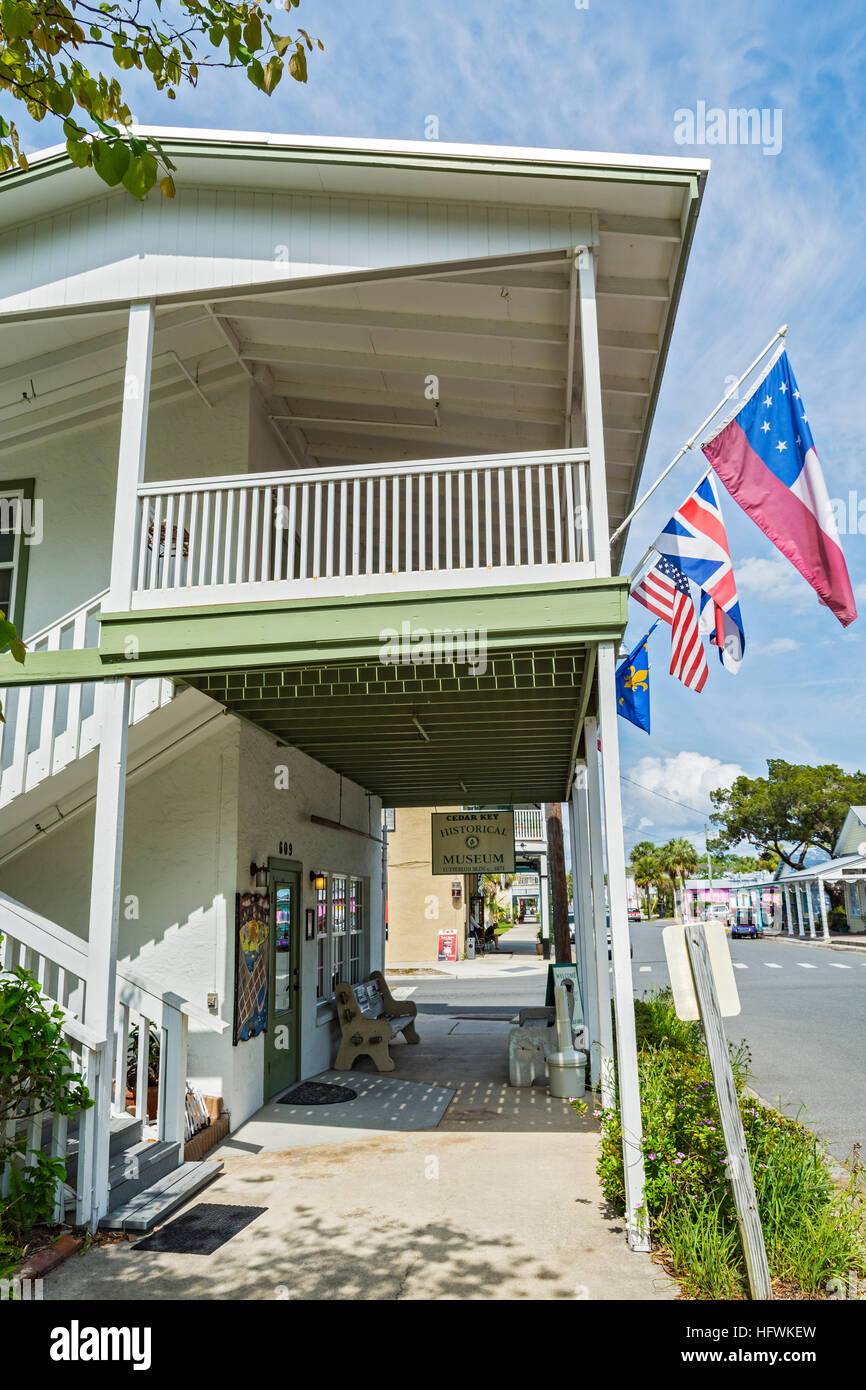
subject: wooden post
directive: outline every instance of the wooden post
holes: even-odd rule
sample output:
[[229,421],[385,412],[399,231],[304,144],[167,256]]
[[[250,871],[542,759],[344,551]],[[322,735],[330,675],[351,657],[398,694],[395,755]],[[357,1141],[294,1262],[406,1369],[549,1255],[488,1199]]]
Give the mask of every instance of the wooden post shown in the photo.
[[550,929],[550,912],[548,892],[548,856],[546,852],[541,852],[539,858],[539,923],[542,933],[542,957],[545,961],[550,959],[551,934]]
[[704,931],[702,924],[689,924],[686,928],[686,941],[709,1057],[727,1156],[728,1173],[736,1207],[739,1228],[752,1298],[758,1300],[772,1299],[773,1294],[750,1162],[729,1053]]
[[561,803],[546,803],[546,823],[552,908],[555,960],[559,963],[572,963],[572,957],[568,926],[568,901],[564,851]]

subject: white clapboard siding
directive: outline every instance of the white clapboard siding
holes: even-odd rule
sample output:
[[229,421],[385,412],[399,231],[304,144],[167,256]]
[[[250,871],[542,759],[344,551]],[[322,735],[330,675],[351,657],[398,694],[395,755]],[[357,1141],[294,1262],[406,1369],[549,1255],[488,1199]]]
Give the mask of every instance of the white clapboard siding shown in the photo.
[[122,189],[0,233],[0,266],[3,288],[0,310],[17,310],[245,284],[306,273],[319,274],[336,270],[415,264],[568,247],[591,236],[590,218],[586,212],[538,207],[530,211],[502,206],[416,199],[368,198],[191,187],[188,176],[179,180],[177,198],[134,202]]

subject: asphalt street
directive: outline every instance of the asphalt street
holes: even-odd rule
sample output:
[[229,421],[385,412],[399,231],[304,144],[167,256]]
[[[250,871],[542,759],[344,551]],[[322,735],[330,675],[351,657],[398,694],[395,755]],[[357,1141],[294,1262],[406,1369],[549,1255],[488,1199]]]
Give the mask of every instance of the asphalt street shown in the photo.
[[[746,1039],[752,1054],[752,1086],[765,1100],[799,1117],[819,1134],[830,1151],[840,1160],[850,1156],[854,1143],[866,1141],[866,955],[768,940],[744,939],[730,942],[742,1013],[726,1021],[728,1036],[733,1043]],[[485,976],[485,964],[472,977],[412,976],[392,983],[417,1002],[419,1013],[508,1020],[520,1006],[543,1003],[544,973],[524,956],[503,953],[502,958],[489,960],[497,973]],[[632,924],[634,989],[637,996],[667,984],[668,978],[661,937],[662,923]]]

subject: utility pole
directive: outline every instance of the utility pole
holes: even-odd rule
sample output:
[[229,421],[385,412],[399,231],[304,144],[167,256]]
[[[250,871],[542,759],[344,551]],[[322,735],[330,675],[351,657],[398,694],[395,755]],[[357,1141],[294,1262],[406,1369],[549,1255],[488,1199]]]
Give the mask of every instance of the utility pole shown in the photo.
[[568,900],[565,864],[561,805],[557,803],[547,803],[547,834],[549,871],[551,891],[555,958],[557,963],[571,963],[572,957],[568,925]]

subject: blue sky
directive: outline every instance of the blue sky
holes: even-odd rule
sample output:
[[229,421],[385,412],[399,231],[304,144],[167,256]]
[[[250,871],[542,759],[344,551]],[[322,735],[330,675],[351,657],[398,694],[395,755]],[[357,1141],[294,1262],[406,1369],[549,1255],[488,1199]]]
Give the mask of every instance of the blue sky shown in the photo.
[[[863,500],[863,532],[842,538],[860,608],[866,615],[866,472],[863,465],[863,358],[866,347],[866,143],[866,17],[861,5],[689,0],[587,0],[532,0],[520,6],[477,0],[378,0],[370,7],[353,0],[304,1],[293,15],[327,46],[312,56],[307,87],[285,80],[270,99],[256,92],[241,73],[212,72],[170,104],[139,78],[126,87],[140,122],[320,134],[424,138],[426,117],[437,115],[441,140],[664,154],[690,153],[673,139],[678,109],[752,107],[781,111],[781,151],[773,156],[752,145],[698,147],[713,163],[647,458],[645,482],[652,480],[780,324],[789,323],[789,350],[831,496]],[[748,645],[742,671],[734,678],[712,656],[709,682],[700,696],[686,691],[668,676],[665,632],[652,638],[653,736],[623,726],[621,748],[626,776],[697,808],[697,814],[624,783],[627,840],[701,834],[708,790],[742,771],[758,776],[768,755],[806,762],[836,761],[851,770],[863,764],[864,617],[846,632],[722,490]],[[633,565],[703,470],[696,450],[659,490],[633,526],[625,561]],[[54,142],[56,132],[20,122],[30,148]],[[627,641],[639,639],[643,610],[635,606]]]

